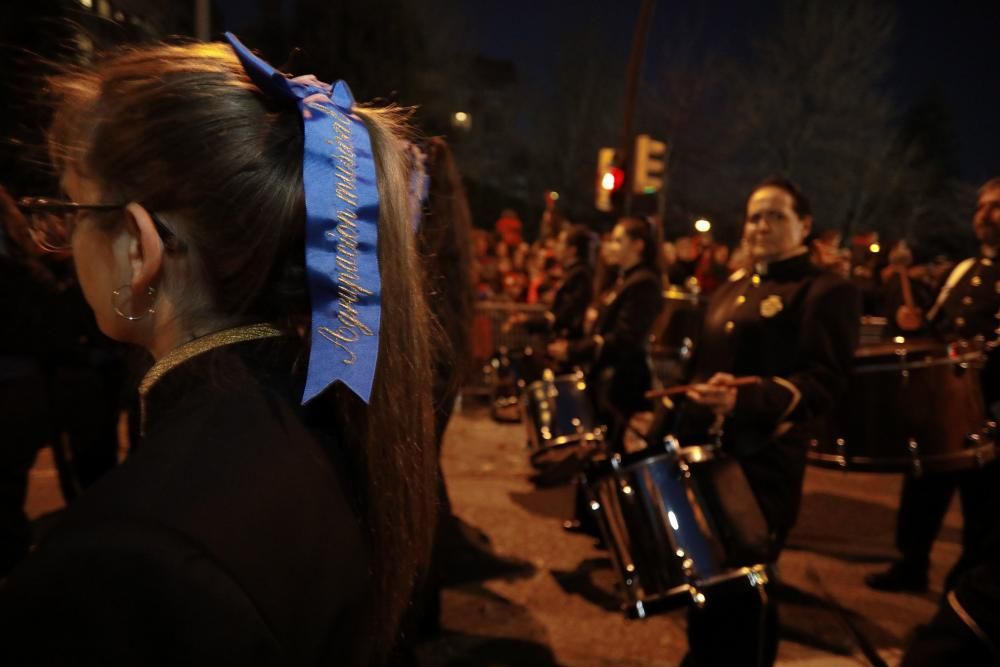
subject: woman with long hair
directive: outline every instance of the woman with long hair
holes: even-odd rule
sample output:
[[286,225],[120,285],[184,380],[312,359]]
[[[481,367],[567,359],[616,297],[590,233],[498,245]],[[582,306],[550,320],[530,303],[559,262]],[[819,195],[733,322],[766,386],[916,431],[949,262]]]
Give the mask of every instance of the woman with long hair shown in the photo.
[[650,331],[662,305],[662,291],[659,264],[659,247],[652,225],[644,220],[635,218],[621,218],[614,228],[601,255],[608,265],[618,268],[618,278],[600,297],[598,312],[592,330],[582,338],[574,340],[559,339],[549,345],[549,355],[558,361],[590,365],[590,387],[599,412],[609,428],[609,440],[612,447],[620,448],[626,427],[632,414],[646,408],[648,403],[644,397],[651,384],[651,375],[647,358]]
[[156,361],[140,386],[143,440],[126,462],[87,491],[25,563],[11,574],[0,596],[1,652],[29,651],[35,664],[378,664],[396,639],[398,622],[431,549],[436,496],[427,318],[412,225],[405,124],[398,110],[355,105],[345,85],[282,77],[232,39],[230,44],[153,45],[118,52],[50,82],[56,106],[49,144],[68,201],[22,201],[40,241],[69,248],[86,299],[107,336],[145,348]]

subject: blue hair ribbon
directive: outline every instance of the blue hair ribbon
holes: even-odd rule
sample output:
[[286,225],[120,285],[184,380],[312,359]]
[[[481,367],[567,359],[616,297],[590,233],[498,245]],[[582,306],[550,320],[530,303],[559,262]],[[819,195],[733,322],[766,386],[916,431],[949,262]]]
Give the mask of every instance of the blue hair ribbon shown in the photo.
[[304,131],[303,176],[306,207],[306,266],[311,309],[310,355],[302,401],[303,405],[339,380],[367,403],[370,399],[377,362],[381,311],[381,284],[377,254],[377,232],[379,205],[375,163],[369,134],[362,120],[353,111],[354,99],[346,83],[339,81],[332,86],[307,75],[290,79],[246,48],[233,34],[226,32],[226,38],[252,82],[268,97],[297,103],[302,115]]

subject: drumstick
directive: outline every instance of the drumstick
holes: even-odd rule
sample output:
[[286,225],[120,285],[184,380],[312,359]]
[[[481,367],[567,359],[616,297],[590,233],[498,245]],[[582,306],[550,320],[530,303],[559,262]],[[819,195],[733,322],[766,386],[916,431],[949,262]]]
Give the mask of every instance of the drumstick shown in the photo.
[[[653,399],[683,394],[694,388],[697,384],[689,384],[687,385],[680,385],[664,389],[647,391],[644,398]],[[735,378],[731,381],[717,386],[731,388],[758,383],[761,378],[754,376]]]

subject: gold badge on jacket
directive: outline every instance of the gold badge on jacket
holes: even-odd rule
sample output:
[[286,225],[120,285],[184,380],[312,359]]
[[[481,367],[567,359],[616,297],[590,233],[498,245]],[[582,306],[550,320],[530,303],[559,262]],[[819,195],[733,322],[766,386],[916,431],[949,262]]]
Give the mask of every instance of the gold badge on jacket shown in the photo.
[[783,310],[783,303],[779,295],[773,294],[763,300],[760,305],[760,313],[762,317],[769,318],[773,317]]

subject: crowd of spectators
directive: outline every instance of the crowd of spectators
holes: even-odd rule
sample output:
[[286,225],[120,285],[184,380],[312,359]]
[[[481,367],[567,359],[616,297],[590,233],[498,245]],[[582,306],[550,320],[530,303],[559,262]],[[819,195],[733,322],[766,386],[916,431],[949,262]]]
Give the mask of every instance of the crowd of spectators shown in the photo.
[[[814,263],[851,279],[865,294],[865,314],[872,316],[890,315],[904,300],[902,285],[904,274],[917,301],[925,301],[928,295],[936,294],[954,264],[952,258],[915,251],[904,239],[883,245],[875,232],[859,232],[846,241],[837,230],[824,230],[812,233],[807,242]],[[508,208],[501,213],[492,231],[480,228],[473,231],[475,279],[477,300],[489,302],[549,305],[561,279],[562,268],[558,259],[558,235],[571,224],[557,209],[550,208],[543,215],[538,238],[530,243],[525,237],[523,224],[517,212]],[[694,232],[689,235],[661,241],[660,268],[664,286],[707,297],[737,270],[751,268],[741,245],[731,247],[715,240],[710,232]],[[598,294],[614,284],[615,275],[602,266],[601,249],[607,240],[605,235],[600,238],[595,258]]]

